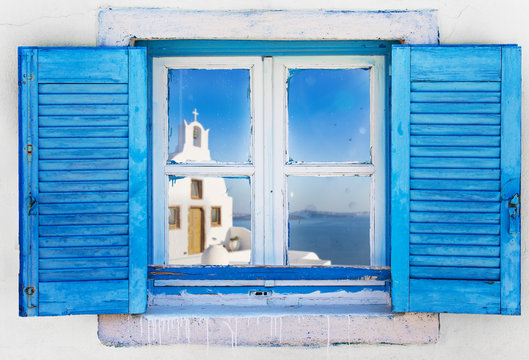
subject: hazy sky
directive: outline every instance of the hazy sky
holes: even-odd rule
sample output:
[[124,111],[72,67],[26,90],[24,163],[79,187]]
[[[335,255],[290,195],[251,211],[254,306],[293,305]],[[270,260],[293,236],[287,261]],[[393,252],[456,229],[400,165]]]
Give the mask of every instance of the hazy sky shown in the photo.
[[[369,71],[365,69],[330,70],[306,69],[292,71],[288,83],[289,137],[289,157],[295,161],[344,161],[369,162]],[[192,113],[195,107],[199,114],[197,119],[209,132],[209,146],[212,159],[217,161],[246,162],[249,156],[251,124],[250,84],[249,71],[245,69],[221,70],[186,69],[169,71],[169,153],[174,152],[178,141],[178,126],[184,118],[189,122],[195,117]],[[370,177],[301,178],[297,177],[288,179],[288,191],[289,207],[292,212],[308,208],[325,211],[347,212],[368,211],[369,207]],[[234,197],[234,213],[249,213],[250,189],[248,179],[227,180],[228,195]]]

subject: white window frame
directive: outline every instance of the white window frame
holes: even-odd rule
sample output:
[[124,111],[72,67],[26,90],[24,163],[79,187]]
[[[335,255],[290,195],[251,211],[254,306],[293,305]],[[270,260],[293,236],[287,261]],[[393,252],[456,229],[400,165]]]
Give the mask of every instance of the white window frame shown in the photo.
[[[192,176],[250,177],[251,181],[252,246],[251,265],[283,265],[287,263],[288,226],[286,180],[288,175],[311,176],[372,176],[370,220],[370,266],[386,266],[386,226],[385,221],[386,205],[385,186],[386,118],[385,114],[386,78],[384,56],[310,56],[239,57],[171,57],[153,58],[153,119],[153,264],[168,264],[168,228],[167,175]],[[251,136],[251,164],[218,162],[194,164],[167,164],[168,103],[167,82],[169,69],[250,69],[252,131]],[[370,124],[371,164],[349,163],[288,163],[287,144],[288,132],[287,86],[288,68],[338,68],[343,69],[370,68]]]
[[[168,232],[167,219],[168,205],[167,201],[168,185],[167,176],[172,175],[182,176],[219,177],[249,177],[252,184],[251,199],[252,227],[251,231],[252,239],[251,262],[255,264],[265,264],[255,255],[262,253],[262,248],[256,239],[264,239],[262,232],[262,227],[255,224],[258,217],[254,216],[263,206],[263,194],[255,192],[255,188],[260,188],[263,171],[262,157],[263,139],[253,134],[262,133],[263,121],[262,93],[262,64],[261,57],[166,57],[153,59],[153,88],[152,93],[153,105],[152,109],[153,137],[153,172],[152,176],[153,186],[153,264],[168,264]],[[248,69],[250,73],[251,101],[251,128],[255,130],[250,135],[251,163],[212,162],[208,163],[165,164],[168,157],[167,143],[168,139],[168,69]]]

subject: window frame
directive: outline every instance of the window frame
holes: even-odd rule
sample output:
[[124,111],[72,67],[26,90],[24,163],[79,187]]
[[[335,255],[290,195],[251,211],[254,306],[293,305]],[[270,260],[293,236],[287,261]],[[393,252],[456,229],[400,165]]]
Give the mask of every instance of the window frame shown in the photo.
[[181,229],[181,220],[180,216],[181,214],[180,212],[181,206],[170,206],[168,207],[169,211],[169,213],[170,215],[170,211],[174,209],[174,214],[175,212],[174,219],[175,223],[174,224],[170,224],[169,222],[169,230],[174,229]]
[[[210,226],[214,227],[221,226],[222,224],[222,213],[221,206],[211,206],[210,219]],[[213,221],[213,213],[215,212],[217,213],[216,218],[217,216],[217,221]]]
[[[250,55],[268,56],[279,55],[377,55],[383,55],[385,70],[385,108],[389,110],[389,77],[390,69],[391,45],[398,43],[397,41],[352,41],[348,40],[324,41],[316,41],[298,40],[292,41],[256,40],[250,41],[228,40],[146,40],[134,42],[138,46],[146,46],[148,50],[148,61],[152,76],[153,62],[156,58],[179,56],[208,56],[213,55],[209,47],[214,41],[215,45],[215,55],[229,56]],[[344,282],[340,289],[347,288],[359,291],[358,285],[365,288],[376,284],[376,289],[382,289],[388,292],[389,266],[351,267],[330,267],[326,269],[313,269],[305,267],[297,267],[291,268],[280,266],[268,269],[258,266],[261,270],[266,271],[277,280],[290,276],[292,272],[297,273],[301,279],[309,271],[315,270],[311,278],[342,280],[352,281],[363,280],[349,288]],[[167,275],[162,280],[187,278],[181,273],[191,267],[197,273],[202,273],[197,279],[217,279],[221,276],[231,279],[238,279],[243,272],[242,268],[235,266],[217,267],[217,274],[206,275],[199,269],[195,267],[168,266],[162,265],[149,265],[149,279],[154,280],[150,284],[150,291],[156,293],[167,293],[167,288],[161,290],[154,282],[161,281],[159,269],[164,267]],[[385,152],[387,156],[389,145],[389,115],[387,110],[385,114],[386,140],[387,147]],[[211,286],[195,287],[194,290],[199,292],[201,287],[205,293],[211,293]],[[332,292],[339,289],[332,287],[320,286],[321,290]],[[152,78],[149,79],[151,100],[156,89],[152,89]],[[384,255],[385,264],[389,263],[389,250]],[[151,246],[150,263],[155,263],[151,260],[156,257]],[[220,293],[231,293],[231,290],[218,288]],[[386,161],[384,165],[386,172],[386,182],[389,165]],[[367,278],[374,280],[373,283],[361,282]],[[295,291],[304,292],[303,287],[296,287]],[[387,221],[383,224],[385,231],[388,227]],[[388,207],[384,214],[388,220]],[[385,237],[385,244],[389,244],[389,238]],[[386,190],[385,198],[387,203],[388,195]],[[156,237],[156,232],[152,232],[152,237]],[[280,267],[283,271],[279,272]]]

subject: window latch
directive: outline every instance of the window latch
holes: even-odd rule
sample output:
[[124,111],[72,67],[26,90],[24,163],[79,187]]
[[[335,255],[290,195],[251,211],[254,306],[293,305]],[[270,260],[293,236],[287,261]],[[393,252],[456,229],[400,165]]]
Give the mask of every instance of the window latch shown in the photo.
[[508,204],[509,216],[509,233],[511,234],[515,234],[519,232],[520,224],[520,216],[519,212],[520,204],[519,194],[517,192],[510,200]]
[[28,215],[35,215],[35,213],[32,213],[32,211],[35,206],[37,202],[37,199],[30,195],[29,196],[28,211]]

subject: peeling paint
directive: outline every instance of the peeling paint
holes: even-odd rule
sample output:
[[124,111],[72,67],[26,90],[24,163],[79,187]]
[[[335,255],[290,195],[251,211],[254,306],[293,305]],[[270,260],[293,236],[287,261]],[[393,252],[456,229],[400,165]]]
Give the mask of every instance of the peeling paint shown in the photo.
[[377,40],[381,39],[398,40],[411,44],[438,44],[437,10],[399,11],[192,11],[161,9],[106,9],[99,13],[98,46],[128,46],[134,38],[146,39],[276,39],[339,40],[343,39],[354,40]]
[[[129,321],[126,315],[99,315],[99,338],[104,344],[114,346],[185,344],[220,345],[231,346],[234,350],[241,346],[253,345],[292,346],[309,346],[328,347],[339,344],[370,343],[403,344],[427,344],[437,342],[439,337],[438,314],[422,314],[411,313],[388,316],[352,314],[340,315],[291,315],[228,317],[217,316],[211,317],[197,317],[167,316],[153,317],[142,315],[133,315]],[[147,332],[143,331],[146,322]]]

